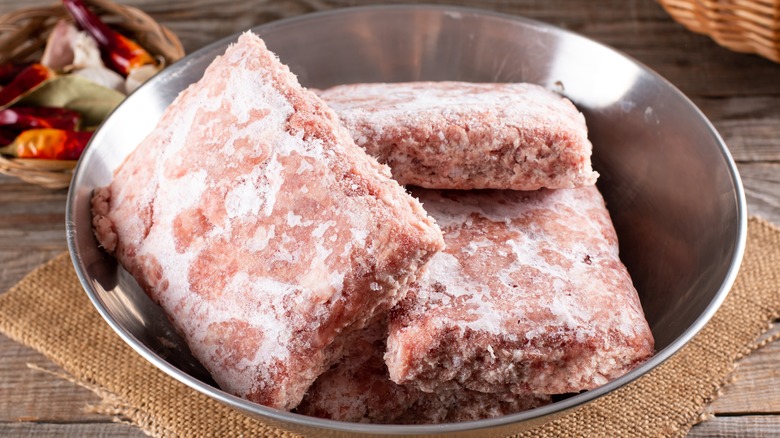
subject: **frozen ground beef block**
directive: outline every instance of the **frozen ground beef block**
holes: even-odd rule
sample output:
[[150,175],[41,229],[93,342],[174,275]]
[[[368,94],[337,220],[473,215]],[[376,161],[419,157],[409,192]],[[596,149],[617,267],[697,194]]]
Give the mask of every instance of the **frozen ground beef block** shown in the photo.
[[388,322],[382,320],[370,325],[368,329],[356,333],[353,339],[346,343],[345,354],[340,362],[318,378],[309,390],[296,411],[301,414],[343,421],[371,423],[423,424],[457,422],[491,418],[518,412],[549,403],[551,397],[540,395],[519,395],[508,393],[496,394],[482,393],[459,388],[426,393],[412,386],[399,385],[389,380],[387,369],[383,359]]
[[440,189],[475,189],[482,188],[528,190],[543,188],[569,188],[594,184],[598,175],[591,168],[592,145],[587,137],[587,129],[584,117],[568,99],[537,85],[522,83],[415,82],[386,84],[357,84],[338,86],[320,92],[321,97],[338,113],[359,146],[391,167],[394,176],[400,183]]
[[592,389],[631,370],[653,354],[654,341],[629,274],[619,259],[617,237],[601,195],[595,186],[574,189],[544,190],[535,192],[491,191],[466,192],[419,190],[414,192],[445,233],[446,251],[437,254],[419,281],[391,313],[386,360],[392,381],[432,391],[441,386],[459,385],[477,391],[558,394]]
[[440,232],[418,203],[390,178],[389,170],[358,149],[334,115],[316,95],[301,88],[296,79],[255,35],[247,33],[209,66],[202,79],[182,92],[163,115],[158,125],[116,171],[112,183],[93,194],[93,221],[99,242],[136,278],[151,298],[161,305],[195,354],[224,390],[268,406],[287,410],[297,405],[312,382],[338,358],[342,336],[365,325],[374,314],[384,312],[403,297],[409,283],[443,244]]

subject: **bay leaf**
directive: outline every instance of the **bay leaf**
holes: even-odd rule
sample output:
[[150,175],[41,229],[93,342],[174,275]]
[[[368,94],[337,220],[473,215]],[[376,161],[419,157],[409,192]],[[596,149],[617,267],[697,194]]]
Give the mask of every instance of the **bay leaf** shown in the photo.
[[83,77],[72,75],[65,75],[56,77],[47,81],[16,102],[18,105],[60,107],[75,110],[82,114],[83,119],[82,128],[96,128],[125,97],[122,93],[95,83]]

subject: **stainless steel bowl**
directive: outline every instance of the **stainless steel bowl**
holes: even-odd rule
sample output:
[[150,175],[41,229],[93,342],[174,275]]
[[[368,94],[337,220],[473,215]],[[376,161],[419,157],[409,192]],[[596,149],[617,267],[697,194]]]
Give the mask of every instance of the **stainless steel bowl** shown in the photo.
[[294,72],[305,86],[322,88],[340,83],[419,80],[528,81],[560,90],[585,113],[594,147],[594,165],[601,174],[599,185],[606,199],[620,238],[622,257],[633,277],[657,343],[658,352],[647,363],[611,383],[542,408],[490,420],[430,426],[397,426],[354,424],[317,419],[279,411],[234,397],[218,389],[167,323],[159,308],[150,302],[131,277],[99,248],[91,230],[89,202],[93,189],[110,183],[112,173],[142,138],[151,131],[165,108],[184,87],[200,78],[206,66],[237,37],[224,39],[196,52],[165,70],[127,99],[100,128],[77,167],[68,198],[67,219],[68,243],[77,274],[97,309],[116,332],[141,355],[173,377],[199,391],[270,424],[298,432],[316,434],[466,434],[495,435],[516,432],[542,423],[565,411],[598,398],[652,370],[690,340],[716,311],[732,284],[742,256],[746,232],[745,198],[738,173],[725,144],[703,114],[676,88],[643,65],[603,45],[549,25],[520,18],[469,9],[429,6],[388,6],[350,9],[307,15],[253,28]]

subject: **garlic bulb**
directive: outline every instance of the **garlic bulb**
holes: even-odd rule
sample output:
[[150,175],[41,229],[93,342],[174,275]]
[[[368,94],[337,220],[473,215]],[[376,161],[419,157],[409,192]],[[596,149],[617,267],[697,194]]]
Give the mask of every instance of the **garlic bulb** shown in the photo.
[[120,92],[125,94],[125,78],[113,71],[101,65],[99,66],[87,67],[73,71],[71,74],[81,76],[95,83]]
[[66,72],[88,68],[104,68],[100,50],[96,40],[86,32],[79,31],[71,24],[61,19],[50,32],[40,63],[58,72]]
[[101,52],[95,39],[85,32],[78,32],[72,40],[71,45],[74,54],[73,58],[72,69],[99,68],[106,68],[101,58]]
[[79,32],[73,25],[64,20],[61,20],[56,23],[48,37],[47,41],[40,63],[45,66],[56,71],[62,71],[73,63],[74,57],[72,42],[76,37]]

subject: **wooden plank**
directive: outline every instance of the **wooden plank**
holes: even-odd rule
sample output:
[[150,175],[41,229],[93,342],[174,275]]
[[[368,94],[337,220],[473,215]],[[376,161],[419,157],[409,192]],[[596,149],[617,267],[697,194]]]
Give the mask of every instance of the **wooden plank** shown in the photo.
[[[708,411],[718,415],[741,415],[758,413],[780,415],[780,368],[778,368],[778,358],[780,358],[780,341],[775,341],[745,357],[739,362],[734,374],[732,382],[724,387],[721,396],[708,407]],[[768,335],[780,335],[780,326],[776,326],[769,331]]]
[[[693,427],[688,437],[696,438],[749,437],[774,437],[780,435],[780,372],[777,368],[778,358],[780,358],[780,341],[773,341],[740,360],[730,383],[724,386],[719,397],[705,411],[715,416]],[[756,342],[760,342],[780,334],[780,325],[776,324]]]
[[38,352],[15,342],[0,334],[0,349],[3,353],[0,357],[0,417],[0,423],[22,421],[31,422],[85,422],[106,421],[106,416],[87,412],[86,407],[100,403],[100,398],[89,390],[53,374],[30,368],[28,364],[58,373],[64,372]]
[[776,416],[754,416],[724,417],[716,417],[694,426],[688,435],[689,438],[771,438],[777,437],[780,432],[780,417]]
[[121,423],[85,423],[73,424],[39,423],[24,422],[22,423],[0,423],[0,436],[7,438],[26,438],[32,436],[44,438],[79,437],[106,438],[149,438],[146,434],[134,426]]
[[740,96],[725,98],[702,98],[696,99],[696,104],[714,124],[728,146],[735,160],[744,162],[761,161],[780,161],[780,96]]
[[[596,0],[591,2],[522,0],[518,1],[490,0],[482,2],[482,7],[525,16],[575,31],[612,46],[636,58],[668,79],[694,100],[720,131],[738,162],[748,196],[749,211],[780,225],[780,80],[780,66],[757,56],[738,54],[722,48],[706,37],[689,32],[672,20],[655,1]],[[74,384],[28,368],[26,362],[46,367],[53,366],[38,353],[0,336],[0,436],[145,436],[133,426],[107,423],[110,418],[84,413],[84,407],[98,400],[92,393]],[[42,190],[8,177],[0,177],[0,293],[38,265],[65,249],[64,220],[65,191]],[[271,20],[316,10],[385,1],[327,0],[287,0],[271,2],[267,0],[118,0],[122,3],[138,6],[167,25],[179,35],[189,52],[219,38]],[[774,343],[742,360],[735,376],[735,381],[724,388],[722,396],[710,407],[717,417],[694,428],[690,436],[776,436],[780,426],[780,402],[780,374],[774,365],[780,360],[780,345]],[[19,0],[0,0],[0,13],[19,8]],[[50,5],[55,0],[25,0],[23,6]],[[454,3],[448,0],[434,0],[433,3]],[[462,0],[455,3],[466,4],[473,2]]]
[[49,260],[63,251],[67,250],[65,231],[65,208],[66,192],[62,190],[49,190],[25,183],[17,179],[4,175],[0,175],[0,293],[6,290],[37,266]]
[[64,216],[67,193],[63,190],[51,190],[32,185],[6,175],[0,175],[0,219],[0,228],[25,227],[34,228],[39,225],[57,224],[64,226]]
[[745,164],[738,164],[738,170],[741,176],[745,189],[749,214],[760,216],[775,224],[780,225],[780,184],[780,163],[747,163]]
[[[36,267],[52,258],[67,249],[63,247],[50,250],[40,249],[33,250],[22,248],[11,250],[0,250],[0,294],[4,292],[15,284]],[[6,239],[0,238],[0,242],[9,241]]]
[[[148,437],[142,431],[134,426],[120,423],[85,423],[69,424],[47,423],[0,423],[0,436],[11,438],[25,438],[33,435],[37,437],[48,438],[57,438],[65,436],[105,438],[144,438]],[[692,438],[763,438],[776,437],[780,428],[780,418],[773,416],[746,416],[742,417],[716,417],[693,427],[688,436]]]
[[[15,245],[26,245],[36,238],[32,231],[55,229],[64,230],[65,205],[68,193],[64,190],[50,190],[26,183],[16,178],[5,175],[0,175],[0,225],[1,233],[18,233],[22,231],[28,231],[32,233],[28,235],[14,234],[10,236],[0,233],[0,240],[4,240],[3,237],[12,237]],[[51,236],[46,236],[46,240],[50,240]]]
[[[780,94],[780,81],[776,80],[780,66],[757,56],[734,53],[719,46],[707,37],[691,33],[673,21],[655,1],[628,2],[602,1],[578,2],[575,8],[571,0],[558,0],[547,2],[525,0],[516,2],[488,1],[480,3],[482,8],[518,15],[547,22],[582,34],[621,50],[647,64],[680,88],[690,96],[715,96]],[[272,2],[256,0],[238,2],[227,0],[170,0],[163,2],[152,0],[128,0],[121,3],[139,7],[173,30],[181,39],[187,51],[192,51],[220,38],[272,20],[314,11],[361,4],[386,3],[382,0],[361,1],[327,0],[289,0]],[[0,0],[0,13],[18,8],[17,0]],[[433,3],[475,5],[474,0],[446,1],[440,0]],[[31,5],[50,5],[50,0],[32,0],[25,3]]]

